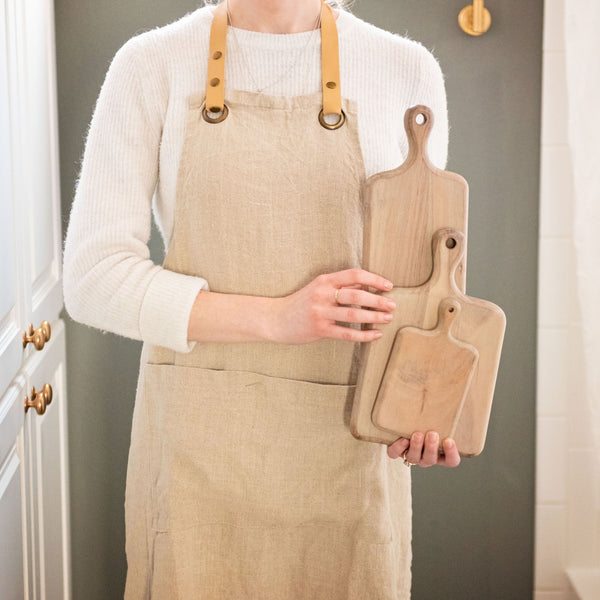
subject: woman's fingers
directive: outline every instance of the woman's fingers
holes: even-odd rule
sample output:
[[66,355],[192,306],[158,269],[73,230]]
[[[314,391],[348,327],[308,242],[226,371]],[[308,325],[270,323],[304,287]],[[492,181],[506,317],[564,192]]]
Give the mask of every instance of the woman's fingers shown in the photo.
[[427,467],[435,465],[450,467],[457,467],[460,463],[461,458],[455,443],[452,439],[448,438],[444,439],[442,445],[444,453],[440,454],[439,449],[439,433],[430,430],[425,436],[422,432],[414,432],[410,439],[405,438],[401,438],[397,440],[387,448],[388,456],[393,459],[401,457],[408,463],[423,467]]
[[395,459],[401,457],[408,448],[410,440],[406,438],[400,438],[387,447],[387,453],[390,459]]
[[352,307],[336,307],[332,306],[327,312],[326,317],[333,321],[348,323],[368,323],[383,324],[392,322],[393,316],[391,312],[385,312]]
[[293,294],[282,298],[273,300],[270,315],[268,337],[274,341],[287,344],[308,343],[326,338],[338,339],[353,342],[369,342],[380,338],[382,333],[375,329],[364,329],[349,327],[342,327],[337,323],[347,323],[355,325],[368,325],[389,323],[392,319],[391,314],[395,305],[383,296],[360,289],[365,286],[381,290],[390,290],[393,284],[379,275],[360,269],[350,269],[343,271],[321,275]]
[[461,458],[455,443],[452,439],[446,438],[443,442],[444,455],[440,457],[438,464],[451,468],[456,467],[460,464]]
[[325,337],[351,342],[365,342],[374,341],[382,337],[382,333],[377,329],[367,329],[363,330],[332,324],[325,331]]
[[337,292],[337,303],[341,305],[349,305],[366,307],[376,309],[383,311],[393,311],[397,305],[393,301],[385,296],[374,294],[358,288],[352,288],[347,287],[343,288],[339,288]]
[[414,432],[411,436],[410,440],[410,444],[408,450],[405,455],[405,459],[409,462],[415,464],[419,464],[421,460],[423,448],[424,438],[424,434],[421,432]]
[[429,431],[425,437],[425,442],[422,457],[419,465],[423,467],[427,467],[437,464],[439,457],[439,435],[434,431]]
[[340,288],[357,284],[373,287],[380,290],[391,290],[393,286],[392,282],[378,275],[362,269],[354,268],[325,275],[329,283],[335,287]]
[[318,299],[325,304],[317,312],[322,320],[321,335],[325,337],[352,342],[368,342],[377,340],[382,336],[381,332],[376,329],[360,329],[341,326],[337,323],[364,324],[386,324],[391,322],[393,318],[392,312],[396,307],[395,303],[384,296],[366,291],[363,286],[378,287],[382,289],[390,289],[392,285],[388,280],[375,274],[359,269],[350,269],[318,277],[315,282],[318,287]]

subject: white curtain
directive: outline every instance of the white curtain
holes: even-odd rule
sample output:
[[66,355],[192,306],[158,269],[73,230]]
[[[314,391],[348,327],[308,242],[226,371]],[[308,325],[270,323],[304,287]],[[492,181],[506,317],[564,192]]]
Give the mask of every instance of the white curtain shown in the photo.
[[577,291],[582,321],[586,406],[589,410],[589,417],[596,445],[596,456],[600,456],[600,0],[565,0],[565,39],[568,106],[568,129],[574,181],[574,226],[573,233],[575,244]]

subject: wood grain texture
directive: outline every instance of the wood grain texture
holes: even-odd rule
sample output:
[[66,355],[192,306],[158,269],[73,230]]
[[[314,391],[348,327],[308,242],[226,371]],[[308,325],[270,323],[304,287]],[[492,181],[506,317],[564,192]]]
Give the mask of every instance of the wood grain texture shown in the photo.
[[[466,240],[468,212],[468,184],[460,175],[438,169],[427,158],[427,142],[434,123],[433,112],[427,106],[419,105],[406,110],[404,121],[409,144],[409,153],[404,163],[396,169],[376,174],[368,179],[365,185],[365,218],[363,248],[363,268],[386,277],[398,287],[412,287],[421,285],[429,279],[432,271],[431,241],[434,234],[439,228],[450,227],[461,232]],[[464,292],[466,277],[466,253],[455,271],[458,288]],[[419,115],[425,120],[419,125]]]
[[445,227],[434,234],[432,246],[433,268],[431,276],[425,284],[415,287],[397,287],[383,295],[395,301],[397,306],[391,324],[380,326],[383,336],[379,340],[363,345],[361,349],[361,361],[350,426],[354,436],[362,440],[390,444],[400,436],[378,428],[372,421],[372,411],[397,332],[404,327],[416,327],[429,330],[437,325],[439,305],[446,298],[452,298],[461,304],[461,310],[453,325],[453,334],[456,339],[477,349],[479,358],[455,431],[455,440],[459,451],[464,457],[479,454],[484,446],[505,327],[505,316],[502,310],[493,303],[469,297],[462,293],[455,282],[455,273],[462,261],[465,250],[465,237],[461,232]]
[[373,411],[373,423],[379,427],[400,436],[409,437],[413,431],[436,430],[442,439],[454,436],[456,427],[478,359],[479,353],[473,346],[457,340],[452,334],[452,326],[461,309],[461,304],[454,298],[449,297],[440,302],[438,324],[434,330],[425,330],[414,327],[401,328],[397,333]]

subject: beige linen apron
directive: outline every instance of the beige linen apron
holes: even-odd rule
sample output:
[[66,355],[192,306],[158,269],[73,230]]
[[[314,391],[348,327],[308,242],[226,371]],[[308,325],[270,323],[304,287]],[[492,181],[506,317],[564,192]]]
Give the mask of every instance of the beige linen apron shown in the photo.
[[[128,573],[126,599],[184,600],[396,600],[409,597],[411,524],[409,469],[388,460],[384,446],[356,441],[348,429],[356,372],[357,344],[326,340],[306,345],[198,343],[188,355],[157,347],[144,346],[136,401],[127,481],[126,510]],[[227,90],[222,122],[212,123],[204,120],[205,93],[191,96],[178,179],[174,229],[164,268],[206,278],[215,292],[277,297],[295,292],[318,275],[360,265],[362,240],[361,186],[365,175],[358,138],[356,107],[348,100],[342,103],[346,123],[331,131],[320,125],[321,94],[287,98]]]

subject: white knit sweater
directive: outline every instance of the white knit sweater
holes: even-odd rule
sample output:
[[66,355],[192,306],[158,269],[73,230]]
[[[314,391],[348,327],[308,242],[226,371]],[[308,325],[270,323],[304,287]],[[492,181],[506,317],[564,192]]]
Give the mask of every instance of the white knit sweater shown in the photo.
[[[169,25],[140,34],[127,42],[116,54],[104,82],[91,123],[66,240],[64,260],[64,294],[67,311],[78,322],[186,353],[194,346],[187,341],[188,320],[194,300],[201,289],[209,289],[209,281],[165,270],[150,260],[148,246],[152,209],[168,248],[173,225],[177,171],[183,143],[188,95],[205,90],[209,34],[214,7],[202,7]],[[435,122],[429,144],[430,160],[442,169],[446,163],[448,132],[446,101],[443,79],[438,63],[422,45],[365,23],[350,13],[341,11],[337,20],[339,34],[342,96],[357,102],[359,136],[367,176],[397,167],[406,157],[407,143],[403,125],[404,110],[415,104],[426,104],[434,110]],[[308,94],[320,91],[320,34],[316,33],[269,34],[229,28],[227,40],[226,88],[250,91],[273,82],[263,93],[290,96]]]

